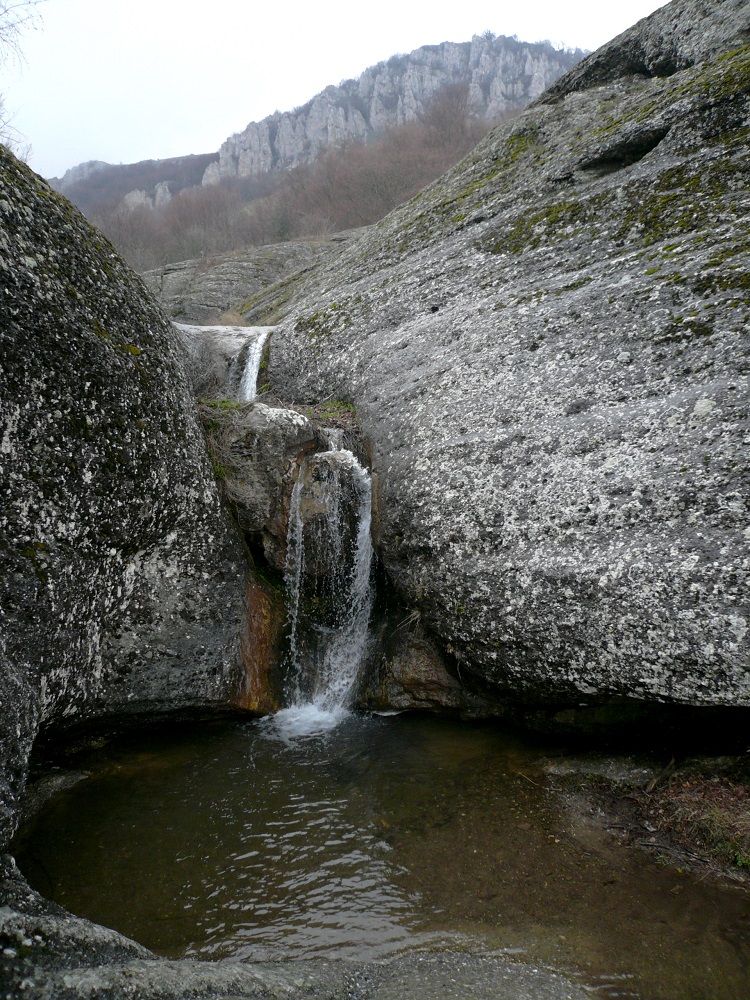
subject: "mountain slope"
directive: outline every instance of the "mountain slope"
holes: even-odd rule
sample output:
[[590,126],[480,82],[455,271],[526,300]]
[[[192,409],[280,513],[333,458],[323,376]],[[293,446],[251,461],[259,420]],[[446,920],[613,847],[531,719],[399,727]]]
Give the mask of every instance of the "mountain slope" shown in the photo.
[[219,150],[219,161],[207,167],[204,183],[212,183],[224,178],[285,170],[314,160],[320,150],[331,144],[348,140],[366,140],[395,126],[421,119],[435,97],[447,88],[458,85],[465,87],[469,108],[479,117],[491,122],[525,106],[580,59],[583,53],[557,50],[546,42],[532,44],[486,33],[467,42],[424,46],[406,55],[397,55],[364,71],[360,77],[326,89],[300,108],[250,123],[241,133],[229,137]]

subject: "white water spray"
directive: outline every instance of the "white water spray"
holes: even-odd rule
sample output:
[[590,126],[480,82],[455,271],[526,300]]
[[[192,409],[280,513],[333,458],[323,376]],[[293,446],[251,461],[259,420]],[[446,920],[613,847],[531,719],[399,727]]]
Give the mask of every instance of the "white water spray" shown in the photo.
[[259,371],[265,346],[269,335],[268,331],[259,331],[252,339],[247,342],[247,356],[238,392],[238,399],[244,402],[253,400],[257,393],[257,384]]
[[371,576],[373,550],[370,536],[372,491],[370,476],[350,451],[339,448],[310,456],[303,465],[292,493],[289,521],[285,580],[290,606],[288,623],[290,636],[287,668],[287,694],[291,706],[276,715],[276,721],[296,735],[319,732],[335,725],[345,714],[367,650],[373,595]]

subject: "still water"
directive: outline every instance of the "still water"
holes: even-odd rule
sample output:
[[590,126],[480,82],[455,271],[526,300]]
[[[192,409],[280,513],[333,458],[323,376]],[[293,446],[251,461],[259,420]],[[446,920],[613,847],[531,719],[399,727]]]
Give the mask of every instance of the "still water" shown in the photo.
[[736,1000],[750,996],[750,900],[745,893],[656,865],[647,854],[617,845],[596,829],[575,825],[550,788],[547,771],[561,751],[510,736],[497,728],[416,717],[378,718],[347,716],[331,729],[286,715],[274,720],[214,724],[115,739],[80,764],[87,777],[53,799],[16,847],[18,863],[35,888],[73,912],[115,928],[163,955],[259,960],[315,957],[375,959],[416,948],[504,952],[518,961],[544,963],[567,972],[598,996],[667,1000]]

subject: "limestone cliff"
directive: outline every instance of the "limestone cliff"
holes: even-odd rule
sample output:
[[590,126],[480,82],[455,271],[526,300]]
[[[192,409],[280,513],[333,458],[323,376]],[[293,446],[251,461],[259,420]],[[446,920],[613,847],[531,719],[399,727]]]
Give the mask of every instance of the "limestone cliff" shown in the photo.
[[102,715],[226,706],[238,698],[242,681],[237,648],[243,619],[244,556],[234,533],[225,519],[182,368],[174,330],[132,271],[69,203],[0,147],[0,532],[0,846],[12,831],[31,746],[39,729]]
[[583,62],[516,120],[499,126],[458,167],[363,236],[308,286],[272,339],[270,370],[274,392],[298,400],[333,398],[353,402],[374,447],[381,551],[388,576],[462,674],[527,703],[578,703],[626,698],[711,705],[750,705],[748,574],[750,569],[748,296],[750,265],[750,166],[747,149],[750,108],[750,8],[745,0],[675,0]]
[[219,151],[219,162],[211,164],[206,171],[203,184],[214,183],[221,179],[284,170],[314,160],[321,148],[340,141],[367,139],[397,125],[418,120],[424,114],[433,98],[446,86],[459,83],[469,86],[469,109],[489,122],[525,106],[578,60],[583,53],[556,50],[548,43],[531,44],[487,33],[466,42],[424,46],[406,55],[398,55],[365,70],[359,78],[328,87],[305,105],[290,112],[277,112],[259,122],[252,122],[240,133],[229,137]]

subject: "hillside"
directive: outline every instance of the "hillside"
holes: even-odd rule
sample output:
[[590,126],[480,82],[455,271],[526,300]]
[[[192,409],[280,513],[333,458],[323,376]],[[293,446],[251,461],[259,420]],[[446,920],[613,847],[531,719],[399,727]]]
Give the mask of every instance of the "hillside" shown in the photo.
[[285,170],[314,161],[321,148],[348,140],[367,141],[393,127],[421,120],[437,94],[451,86],[465,86],[470,113],[485,121],[494,121],[520,109],[539,95],[583,56],[583,51],[556,50],[548,41],[532,44],[488,32],[467,42],[424,46],[405,55],[398,55],[365,70],[359,78],[328,87],[301,107],[285,113],[277,112],[259,122],[251,122],[241,133],[231,136],[220,148],[218,162],[209,165],[203,183],[214,183],[219,179]]
[[90,161],[71,168],[60,178],[53,178],[49,181],[55,189],[64,195],[85,213],[89,214],[103,207],[116,205],[131,192],[143,191],[146,197],[154,200],[158,188],[173,195],[186,188],[200,184],[204,171],[218,158],[216,153],[181,156],[160,160],[148,160],[130,164],[113,165],[102,161]]
[[468,42],[425,46],[405,55],[397,55],[364,71],[360,77],[326,89],[301,107],[251,123],[241,132],[228,138],[218,152],[116,165],[93,161],[70,168],[62,178],[53,178],[50,183],[89,216],[118,203],[134,191],[143,195],[129,199],[132,207],[166,202],[169,196],[191,186],[285,170],[313,162],[322,149],[349,140],[369,140],[398,125],[421,119],[435,97],[449,85],[465,86],[469,113],[486,122],[520,109],[578,61],[584,53],[555,50],[548,42],[531,44],[487,33]]
[[355,407],[373,447],[380,551],[389,579],[462,677],[492,686],[517,702],[669,701],[695,705],[750,705],[748,665],[748,360],[750,209],[746,126],[750,116],[750,8],[744,0],[675,0],[591,56],[515,120],[495,128],[454,170],[377,225],[307,284],[273,337],[269,370],[272,390],[284,399],[345,401]]

